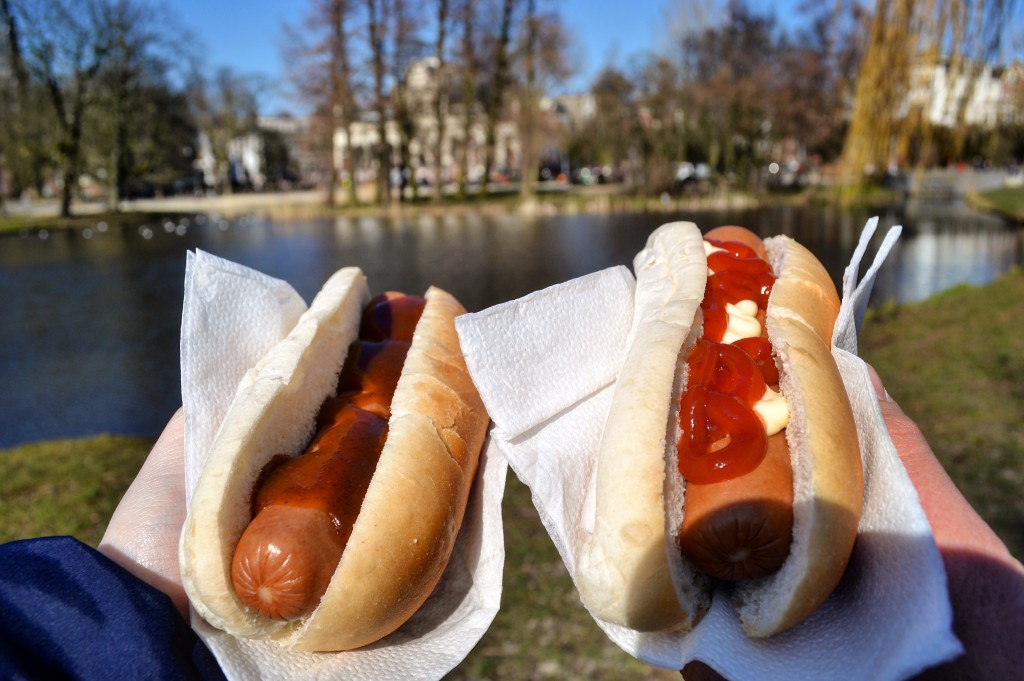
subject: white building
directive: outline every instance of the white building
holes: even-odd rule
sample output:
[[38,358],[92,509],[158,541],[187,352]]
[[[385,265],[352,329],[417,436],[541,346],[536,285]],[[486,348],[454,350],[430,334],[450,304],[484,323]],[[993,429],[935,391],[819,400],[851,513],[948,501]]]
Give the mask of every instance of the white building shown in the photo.
[[972,61],[965,61],[954,65],[948,58],[937,61],[921,62],[912,69],[910,90],[907,100],[907,111],[918,107],[926,114],[929,122],[938,127],[953,128],[963,124],[989,129],[1020,118],[1019,94],[1022,66],[1018,61],[1008,66],[995,66]]
[[[410,170],[420,184],[433,184],[434,161],[439,133],[434,101],[438,86],[438,61],[436,57],[429,57],[413,63],[407,75],[404,94],[413,121],[414,131],[405,142],[409,145]],[[460,178],[463,147],[467,155],[467,177],[473,184],[480,181],[484,171],[486,144],[485,119],[480,104],[474,101],[469,108],[473,118],[466,137],[466,108],[461,101],[447,107],[444,117],[444,131],[441,147],[442,182],[449,183]],[[357,182],[369,182],[377,175],[378,161],[373,150],[381,139],[375,116],[366,116],[351,125],[351,140],[347,130],[340,128],[334,133],[334,149],[336,166],[343,169],[347,154],[352,154]],[[497,123],[495,132],[497,143],[491,171],[497,175],[506,174],[518,168],[520,153],[518,128],[513,121],[504,119]],[[385,121],[385,140],[392,150],[392,168],[400,164],[399,149],[403,141],[399,123],[392,117]]]

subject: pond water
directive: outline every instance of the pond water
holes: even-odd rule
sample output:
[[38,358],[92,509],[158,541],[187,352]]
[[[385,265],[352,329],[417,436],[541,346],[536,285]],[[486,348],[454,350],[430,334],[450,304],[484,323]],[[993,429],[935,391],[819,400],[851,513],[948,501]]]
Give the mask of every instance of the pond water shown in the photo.
[[[431,283],[451,291],[469,310],[478,310],[611,265],[629,265],[653,228],[673,219],[690,219],[702,226],[741,224],[767,235],[781,232],[796,237],[819,256],[839,282],[868,214],[789,206],[755,210],[645,214],[560,215],[532,218],[465,215],[388,218],[366,217],[276,221],[259,218],[156,221],[120,228],[98,226],[77,232],[31,232],[0,237],[0,448],[53,437],[71,437],[106,432],[155,436],[180,403],[178,341],[186,250],[202,249],[288,281],[308,302],[332,271],[351,263],[363,267],[373,289],[421,292]],[[953,204],[907,211],[894,209],[880,213],[879,237],[892,224],[904,224],[904,234],[879,276],[874,300],[914,301],[961,282],[983,284],[1024,260],[1020,230],[1000,220],[978,215]]]

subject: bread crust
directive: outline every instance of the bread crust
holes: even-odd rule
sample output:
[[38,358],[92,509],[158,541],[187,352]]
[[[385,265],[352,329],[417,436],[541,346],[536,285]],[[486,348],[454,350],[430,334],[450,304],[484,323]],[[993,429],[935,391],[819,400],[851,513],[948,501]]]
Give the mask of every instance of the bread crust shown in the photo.
[[244,379],[215,440],[193,496],[180,543],[183,582],[195,612],[215,627],[241,637],[274,640],[290,648],[315,651],[348,650],[366,645],[396,630],[423,604],[439,581],[456,542],[489,420],[463,361],[453,319],[466,311],[448,292],[431,287],[393,398],[388,438],[342,558],[319,606],[307,617],[289,622],[268,619],[245,607],[234,592],[229,567],[237,540],[251,519],[250,499],[256,479],[265,464],[278,453],[299,454],[312,435],[317,410],[334,389],[350,343],[357,337],[361,312],[370,298],[364,275],[356,268],[346,268],[330,279],[294,328]]
[[641,631],[690,630],[710,602],[696,575],[687,572],[670,536],[666,510],[666,451],[676,445],[670,436],[671,406],[676,389],[675,370],[701,302],[707,274],[702,235],[694,223],[671,223],[656,230],[633,262],[637,280],[634,317],[627,356],[616,382],[597,460],[593,529],[577,552],[577,584],[584,605],[599,619]]

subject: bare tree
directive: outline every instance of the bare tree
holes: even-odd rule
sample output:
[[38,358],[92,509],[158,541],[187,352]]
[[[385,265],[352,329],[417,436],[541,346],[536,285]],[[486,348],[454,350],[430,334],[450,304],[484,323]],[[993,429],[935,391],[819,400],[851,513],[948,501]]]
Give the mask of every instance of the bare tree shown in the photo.
[[443,196],[443,186],[444,182],[442,176],[444,149],[448,111],[448,88],[446,50],[447,31],[449,20],[449,0],[437,0],[435,51],[437,61],[433,110],[436,126],[436,135],[433,153],[433,199],[438,202]]
[[1,6],[8,58],[16,84],[0,104],[3,111],[0,144],[13,150],[15,190],[34,186],[42,193],[50,176],[62,182],[61,209],[68,214],[80,177],[90,168],[98,179],[107,181],[109,207],[116,209],[118,197],[133,178],[168,183],[190,171],[192,159],[180,151],[194,146],[194,128],[168,78],[176,63],[188,63],[188,55],[166,58],[169,43],[164,36],[174,31],[174,21],[150,0],[95,0],[76,4],[46,0],[39,2],[4,0]]
[[521,149],[521,197],[524,203],[529,203],[533,197],[541,152],[540,145],[546,141],[551,142],[558,129],[548,115],[544,116],[540,109],[542,96],[556,85],[565,81],[572,71],[568,55],[569,39],[560,15],[553,11],[538,11],[537,0],[528,0],[516,57],[521,72],[518,91],[519,117],[519,133]]
[[[328,206],[335,206],[337,186],[342,175],[346,176],[346,203],[351,206],[358,203],[356,170],[352,131],[357,118],[356,75],[351,68],[353,47],[350,36],[356,11],[353,0],[313,0],[306,16],[299,27],[285,26],[282,54],[288,67],[289,81],[301,100],[309,104],[313,112],[314,124],[311,131],[317,148],[327,170],[325,198]],[[339,168],[334,148],[334,135],[340,129],[344,131],[347,146]]]
[[459,24],[461,32],[460,47],[463,110],[459,184],[459,196],[466,196],[469,178],[470,155],[475,117],[480,64],[477,47],[477,23],[476,0],[462,0]]
[[532,202],[534,194],[534,184],[536,173],[536,131],[539,97],[537,71],[537,52],[538,36],[536,0],[527,0],[526,15],[523,22],[524,36],[522,54],[524,76],[520,98],[521,121],[520,128],[521,161],[520,198],[526,204]]
[[24,140],[23,130],[25,119],[24,115],[29,99],[29,74],[22,52],[19,19],[15,16],[10,0],[0,0],[0,20],[3,24],[3,38],[0,43],[5,49],[9,71],[13,76],[13,83],[4,78],[0,83],[0,119],[4,122],[0,129],[0,212],[4,209],[13,181],[10,157],[19,140]]
[[378,139],[376,147],[377,169],[377,202],[383,205],[389,204],[391,200],[390,186],[391,158],[391,150],[387,135],[387,102],[385,90],[386,66],[386,57],[385,50],[389,7],[388,0],[366,0],[367,16],[367,34],[369,43],[373,86],[373,107],[375,112]]
[[495,159],[498,141],[497,136],[497,126],[504,102],[505,96],[511,81],[510,57],[514,12],[519,0],[502,0],[498,34],[494,39],[492,56],[494,70],[484,104],[486,146],[485,151],[484,170],[480,188],[481,194],[486,193],[488,184]]
[[147,128],[154,125],[161,112],[153,110],[154,93],[151,85],[160,80],[168,70],[169,58],[163,58],[159,51],[167,49],[160,27],[167,28],[170,24],[169,18],[158,13],[158,9],[142,0],[115,0],[100,7],[103,14],[102,22],[109,42],[109,53],[100,74],[100,87],[97,98],[102,104],[102,115],[95,116],[96,144],[102,156],[98,164],[107,166],[108,188],[108,207],[116,211],[119,197],[123,195],[138,163],[134,155],[135,142],[145,137]]
[[681,81],[679,70],[675,62],[659,54],[649,54],[631,65],[631,79],[635,86],[635,103],[638,112],[635,139],[638,143],[635,155],[642,165],[642,177],[646,190],[660,192],[671,188],[673,177],[673,165],[675,161],[687,160],[687,132],[682,108]]
[[10,67],[16,81],[18,93],[23,96],[27,92],[29,75],[27,67],[22,52],[19,22],[14,13],[10,0],[0,0],[0,19],[2,19]]
[[189,88],[193,112],[200,129],[208,138],[214,166],[214,173],[219,190],[230,194],[242,179],[234,174],[237,169],[232,163],[231,145],[255,132],[258,107],[256,91],[257,86],[252,77],[241,74],[228,66],[217,70],[212,79],[208,80],[197,73],[192,74]]
[[337,171],[333,145],[334,132],[339,124],[344,128],[347,144],[343,165],[348,179],[347,186],[347,205],[354,206],[358,204],[357,181],[355,163],[355,151],[352,142],[352,131],[358,110],[355,89],[354,77],[351,67],[349,40],[346,27],[349,13],[352,11],[351,0],[331,0],[330,65],[330,119],[332,123],[329,138],[331,176],[328,202],[334,204],[334,193],[337,182]]
[[98,76],[111,51],[110,37],[103,23],[103,1],[97,0],[72,4],[63,0],[50,0],[44,3],[31,5],[30,24],[37,27],[46,27],[46,31],[33,31],[26,38],[26,63],[34,76],[44,83],[56,115],[60,137],[57,152],[62,178],[60,212],[62,216],[70,216],[72,201],[81,172],[83,127],[87,111],[94,102]]
[[[391,106],[398,139],[398,150],[401,179],[399,199],[403,198],[404,187],[410,181],[413,199],[418,197],[418,184],[414,173],[419,160],[411,156],[411,145],[418,136],[417,117],[420,101],[411,101],[407,81],[412,65],[425,54],[426,48],[416,29],[422,22],[419,14],[420,8],[416,3],[405,0],[391,0],[391,55],[390,81],[392,88],[390,94]],[[416,92],[417,97],[422,93]]]

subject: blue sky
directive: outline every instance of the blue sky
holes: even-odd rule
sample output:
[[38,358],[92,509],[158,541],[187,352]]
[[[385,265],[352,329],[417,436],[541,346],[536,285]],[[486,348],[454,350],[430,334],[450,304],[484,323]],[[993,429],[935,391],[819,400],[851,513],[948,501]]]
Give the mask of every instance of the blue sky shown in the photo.
[[[205,54],[204,62],[210,70],[226,64],[244,72],[265,74],[275,79],[282,69],[280,53],[281,27],[283,22],[298,24],[305,13],[309,3],[300,0],[286,3],[274,0],[176,0],[171,6],[186,28],[194,31]],[[650,49],[659,38],[655,35],[663,30],[663,0],[567,0],[557,4],[554,0],[540,0],[541,7],[559,4],[564,21],[576,33],[576,50],[582,71],[580,78],[584,87],[589,77],[612,58],[621,58],[643,49]]]
[[[201,51],[205,67],[210,70],[223,66],[230,66],[243,73],[262,74],[272,83],[279,82],[283,68],[280,54],[281,26],[283,22],[298,24],[310,3],[304,0],[174,0],[169,6],[187,30],[194,31],[195,48]],[[581,73],[567,89],[585,89],[592,76],[609,62],[623,62],[634,54],[664,46],[668,35],[666,7],[697,7],[708,4],[699,0],[539,0],[540,9],[558,7],[565,23],[574,33],[574,50]],[[799,0],[776,0],[751,4],[760,10],[771,7],[784,25],[792,17]],[[266,112],[273,113],[288,105],[279,94],[269,91],[263,97]]]
[[[193,32],[195,50],[199,50],[206,68],[212,70],[222,66],[230,66],[243,73],[264,74],[272,82],[277,82],[282,71],[280,48],[282,22],[298,24],[309,4],[302,0],[283,2],[275,0],[175,0],[168,6],[186,29]],[[664,45],[667,36],[665,8],[671,0],[539,0],[540,8],[559,7],[564,22],[575,34],[575,53],[581,73],[569,88],[584,89],[594,74],[610,61],[623,61],[631,55]],[[270,113],[287,104],[277,94],[267,92],[264,98]],[[779,0],[774,6],[787,7],[798,0]]]

